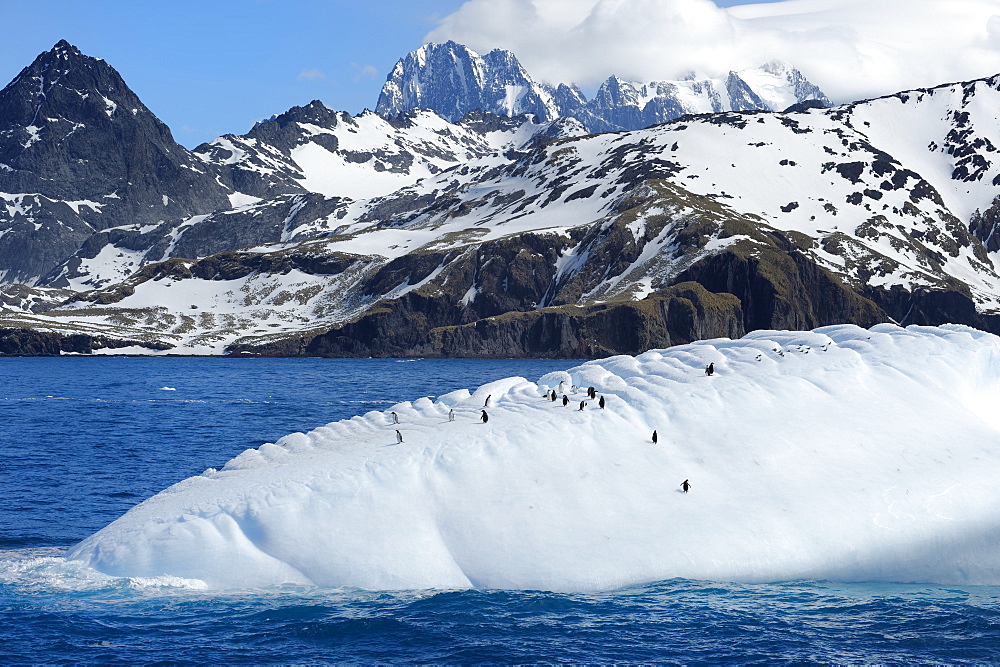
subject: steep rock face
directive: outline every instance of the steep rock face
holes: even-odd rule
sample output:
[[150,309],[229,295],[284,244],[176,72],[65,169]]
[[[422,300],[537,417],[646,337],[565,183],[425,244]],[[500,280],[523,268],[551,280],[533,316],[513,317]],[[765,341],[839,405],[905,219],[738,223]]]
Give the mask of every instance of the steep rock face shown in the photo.
[[779,234],[779,242],[783,247],[762,248],[756,244],[751,247],[734,246],[728,251],[705,258],[676,277],[678,281],[694,281],[711,291],[733,294],[742,305],[743,327],[748,331],[764,328],[803,330],[848,321],[867,326],[889,321],[890,317],[874,303],[853,291],[801,252],[785,243]]
[[169,130],[140,101],[111,66],[101,60],[86,56],[63,40],[50,51],[42,54],[0,92],[0,199],[9,205],[0,207],[0,229],[7,232],[0,241],[0,268],[8,281],[33,282],[53,268],[55,257],[69,255],[89,233],[124,224],[144,224],[155,220],[176,219],[229,206],[224,188],[216,182],[214,173],[174,140]]
[[[742,335],[740,304],[730,295],[713,295],[692,282],[657,293],[637,302],[624,302],[575,307],[553,307],[524,312],[512,312],[459,326],[405,328],[400,334],[399,325],[425,312],[423,302],[394,303],[351,324],[313,338],[304,350],[306,354],[324,356],[419,356],[496,357],[513,356],[583,358],[612,354],[636,354],[644,350],[714,337],[738,337]],[[273,353],[268,347],[240,349],[261,354]]]
[[1000,234],[998,228],[1000,221],[1000,197],[999,195],[985,211],[976,210],[969,224],[970,233],[980,240],[988,252],[997,252],[1000,248]]
[[0,328],[0,355],[17,356],[59,356],[63,354],[93,354],[96,350],[132,347],[145,348],[149,350],[166,350],[171,347],[161,343],[120,339],[115,337],[95,336],[84,334],[65,334],[57,332],[46,332],[28,328],[20,329]]
[[414,108],[432,109],[454,123],[475,109],[507,115],[534,114],[540,120],[551,120],[558,116],[551,91],[533,82],[513,54],[498,48],[482,56],[462,45],[449,41],[443,44],[426,44],[397,62],[381,92],[376,109],[377,113],[386,116],[394,116]]

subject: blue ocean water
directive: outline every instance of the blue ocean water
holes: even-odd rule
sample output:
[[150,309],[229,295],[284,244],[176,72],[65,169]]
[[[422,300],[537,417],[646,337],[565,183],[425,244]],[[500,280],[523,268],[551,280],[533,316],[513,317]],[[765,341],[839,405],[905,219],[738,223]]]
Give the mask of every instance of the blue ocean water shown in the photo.
[[430,663],[651,662],[678,663],[979,663],[1000,661],[1000,588],[845,584],[805,581],[760,585],[674,580],[602,593],[563,594],[535,591],[426,591],[386,592],[288,587],[238,593],[197,590],[161,581],[109,577],[62,558],[67,548],[173,482],[222,464],[245,448],[401,401],[436,395],[516,374],[532,379],[573,364],[565,361],[96,358],[0,359],[0,663],[77,662],[137,662],[260,663],[279,662]]

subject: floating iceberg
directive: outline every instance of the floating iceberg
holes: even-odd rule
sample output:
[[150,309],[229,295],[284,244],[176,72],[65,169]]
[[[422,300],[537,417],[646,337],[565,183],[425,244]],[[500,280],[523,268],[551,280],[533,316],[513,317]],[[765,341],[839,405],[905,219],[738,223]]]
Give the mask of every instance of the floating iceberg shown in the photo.
[[[544,376],[537,384],[513,377],[431,400],[425,398],[329,425],[242,453],[220,470],[189,478],[150,498],[72,549],[69,555],[110,576],[179,577],[219,589],[291,583],[378,589],[482,587],[573,591],[606,589],[674,577],[753,582],[808,579],[1000,585],[1000,337],[959,326],[860,329],[846,324],[804,332],[757,331],[740,340],[717,339],[631,356],[610,357]],[[480,418],[489,395],[489,422]],[[592,385],[599,399],[586,398]]]

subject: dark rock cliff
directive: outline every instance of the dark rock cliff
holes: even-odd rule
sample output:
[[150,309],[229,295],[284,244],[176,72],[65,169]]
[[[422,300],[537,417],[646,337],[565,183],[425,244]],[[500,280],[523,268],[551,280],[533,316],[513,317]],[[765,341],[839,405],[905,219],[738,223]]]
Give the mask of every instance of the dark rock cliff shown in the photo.
[[110,65],[99,59],[86,56],[63,40],[51,50],[40,55],[0,92],[0,191],[19,198],[17,207],[0,207],[0,230],[8,230],[0,239],[0,272],[7,270],[6,278],[31,282],[50,272],[59,261],[71,255],[93,232],[126,224],[140,225],[199,214],[230,207],[225,190],[201,161],[173,140],[170,130],[149,111]]

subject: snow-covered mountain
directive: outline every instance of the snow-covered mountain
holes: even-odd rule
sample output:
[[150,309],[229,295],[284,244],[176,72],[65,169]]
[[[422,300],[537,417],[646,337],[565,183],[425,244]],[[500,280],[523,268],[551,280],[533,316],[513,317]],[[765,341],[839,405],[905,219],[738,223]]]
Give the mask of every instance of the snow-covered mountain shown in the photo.
[[231,190],[232,208],[139,228],[109,230],[91,237],[81,249],[45,277],[44,285],[84,290],[115,284],[145,265],[173,258],[199,258],[230,250],[267,243],[306,240],[344,231],[355,216],[365,217],[368,204],[360,203],[389,195],[424,178],[489,155],[516,155],[538,143],[583,134],[583,128],[571,118],[539,123],[525,117],[508,118],[472,112],[459,123],[452,125],[433,112],[414,110],[389,121],[369,111],[356,116],[331,111],[317,101],[306,107],[297,107],[255,127],[243,137],[227,135],[194,150],[218,176],[218,182]]
[[476,112],[453,124],[430,111],[412,111],[390,120],[368,112],[352,118],[314,102],[264,122],[242,137],[228,135],[196,149],[193,159],[226,203],[216,209],[168,219],[154,217],[96,230],[35,285],[0,289],[0,353],[46,353],[103,351],[355,355],[589,356],[642,350],[767,328],[807,329],[840,322],[962,323],[1000,332],[999,165],[993,156],[1000,144],[1000,76],[914,91],[831,109],[808,108],[788,113],[746,111],[692,115],[642,130],[587,135],[581,124],[568,116],[547,122]]
[[[840,326],[808,332],[758,331],[741,340],[722,339],[594,361],[532,381],[514,377],[433,398],[419,398],[262,445],[154,495],[70,550],[66,557],[114,577],[178,577],[186,587],[256,589],[276,585],[397,589],[605,590],[677,577],[695,580],[769,582],[801,579],[982,585],[1000,585],[998,477],[1000,452],[994,445],[1000,428],[1000,337],[965,327]],[[568,406],[543,398],[549,390],[571,398]],[[594,387],[604,405],[586,398],[586,387]],[[488,424],[479,419],[487,402]]]
[[555,139],[583,131],[570,122],[539,124],[531,123],[525,118],[501,118],[481,113],[468,115],[456,123],[448,122],[432,111],[412,110],[388,120],[368,110],[355,117],[331,110],[317,100],[304,107],[295,107],[265,122],[259,123],[243,136],[226,135],[196,148],[194,152],[204,161],[225,173],[224,183],[235,191],[258,199],[292,193],[318,193],[330,197],[362,199],[386,195],[412,183],[472,159],[500,151],[523,148],[537,133]]
[[669,121],[684,115],[694,114],[757,110],[782,111],[806,102],[812,102],[821,107],[831,106],[829,99],[797,70],[779,62],[772,62],[758,68],[729,73],[725,78],[694,78],[672,81],[631,82],[612,76],[601,85],[594,98],[581,107],[568,109],[563,114],[579,119],[593,132],[617,131],[639,129]]
[[411,109],[432,109],[449,121],[458,121],[470,111],[479,110],[507,116],[532,114],[541,120],[551,120],[562,115],[550,89],[533,81],[511,51],[496,49],[483,56],[462,45],[449,41],[443,44],[425,44],[398,61],[383,87],[376,108],[377,113],[391,118]]
[[470,111],[483,110],[500,115],[533,114],[543,121],[565,116],[576,118],[591,132],[635,130],[690,114],[753,110],[782,111],[794,105],[811,101],[824,106],[831,105],[826,96],[797,70],[783,63],[773,62],[758,68],[729,73],[725,78],[690,78],[674,81],[633,82],[612,76],[601,85],[590,102],[577,86],[562,84],[555,86],[534,82],[511,52],[499,49],[482,56],[462,45],[450,41],[443,44],[427,44],[398,61],[383,87],[376,110],[381,115],[391,117],[415,108],[433,109],[447,119],[457,121]]

